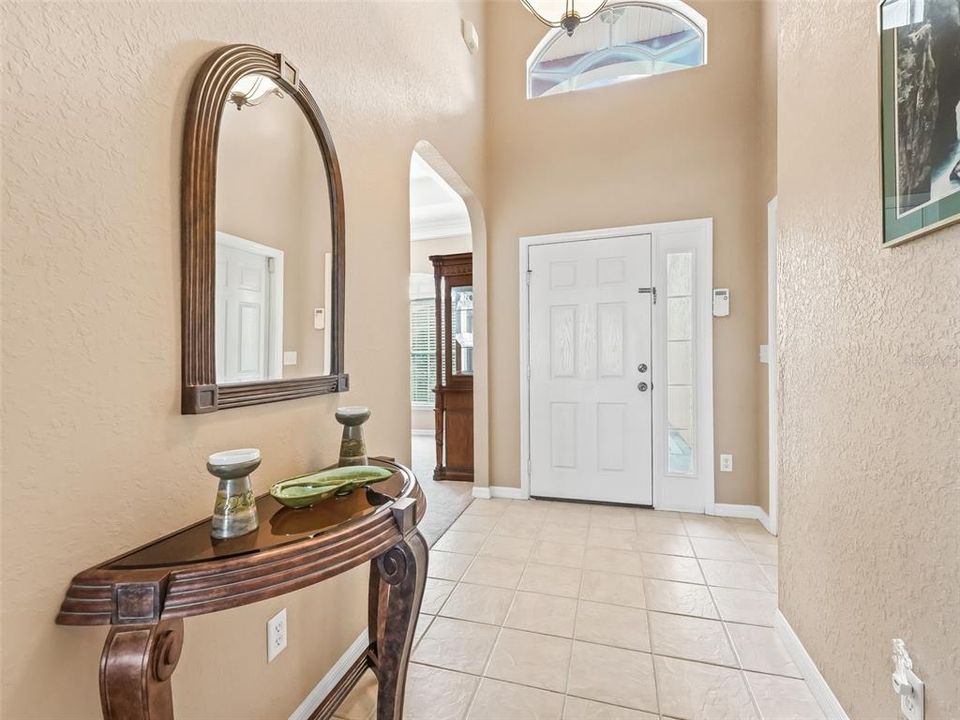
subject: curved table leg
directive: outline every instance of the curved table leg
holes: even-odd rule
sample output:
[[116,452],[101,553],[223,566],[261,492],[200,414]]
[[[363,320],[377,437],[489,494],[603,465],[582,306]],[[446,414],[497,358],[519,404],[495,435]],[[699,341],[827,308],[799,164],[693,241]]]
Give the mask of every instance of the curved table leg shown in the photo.
[[179,659],[183,641],[183,623],[181,618],[152,624],[113,625],[105,642],[100,664],[100,692],[104,720],[173,720],[173,705],[170,679]]
[[426,580],[428,548],[423,536],[415,528],[398,543],[372,563],[371,572],[370,635],[376,649],[376,666],[378,682],[377,720],[401,720],[402,716],[407,667]]

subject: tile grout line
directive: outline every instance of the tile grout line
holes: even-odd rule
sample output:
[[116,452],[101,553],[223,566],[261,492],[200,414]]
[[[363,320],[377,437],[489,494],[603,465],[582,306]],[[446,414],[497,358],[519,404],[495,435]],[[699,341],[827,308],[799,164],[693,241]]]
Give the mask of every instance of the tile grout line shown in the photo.
[[[734,671],[741,675],[747,672],[768,677],[804,682],[802,678],[762,671],[746,670],[741,668],[714,662],[694,659],[665,653],[649,652],[611,646],[596,642],[555,636],[546,636],[555,639],[571,641],[571,648],[574,643],[578,643],[648,655],[653,659],[660,658],[675,660],[708,667]],[[422,660],[411,660],[411,663],[481,679],[488,679],[558,694],[569,694],[569,678],[566,691],[553,690],[516,680],[506,680],[488,675],[489,665],[501,633],[498,633],[498,637],[485,661],[483,670],[478,673],[450,667]],[[502,627],[498,630],[512,630],[512,628]],[[606,701],[594,701],[609,704],[617,704]],[[528,632],[520,629],[516,632]],[[573,697],[582,697],[574,694]],[[583,699],[594,699],[585,697]]]
[[[575,598],[567,595],[554,594],[537,590],[521,590],[518,586],[512,587],[489,585],[461,580],[457,581],[444,580],[447,582],[453,582],[454,586],[436,613],[422,612],[425,614],[488,625],[497,624],[474,619],[442,614],[444,607],[458,585],[509,591],[516,593],[522,592],[545,595],[550,597],[572,599],[620,608],[645,610],[651,612],[675,616],[697,618],[717,622],[724,622],[737,625],[765,628],[770,628],[774,626],[735,620],[727,620],[721,616],[712,593],[713,586],[705,584],[685,583],[681,581],[664,580],[659,578],[649,578],[642,576],[622,575],[625,577],[666,582],[670,582],[708,589],[713,607],[717,612],[717,617],[712,617],[650,607],[641,607],[603,600],[595,600],[582,597],[583,572],[581,575],[581,595]],[[718,589],[725,590],[729,589],[747,592],[758,592],[766,594],[775,594],[736,588],[730,588],[719,586]],[[563,637],[552,633],[537,632],[536,634],[548,635],[555,637]]]
[[[743,687],[746,689],[747,694],[751,701],[752,706],[758,718],[763,720],[759,705],[754,693],[745,676],[739,653],[727,628],[723,621],[724,619],[721,614],[712,589],[710,585],[707,585],[708,591],[720,619],[724,635],[733,652],[738,665],[737,671]],[[703,567],[699,557],[697,561],[700,568],[703,574]],[[704,573],[704,578],[706,581],[706,576]]]
[[575,600],[576,604],[573,633],[574,638],[571,641],[570,654],[564,688],[564,700],[561,715],[561,719],[566,710],[567,698],[569,697],[570,679],[572,673],[573,663],[573,653],[574,647],[573,643],[576,637],[580,611],[584,580],[584,574],[582,568],[580,571],[580,580],[578,586],[578,594]]
[[[479,675],[418,661],[413,663],[425,667],[461,675],[465,675],[480,681],[487,680],[560,696],[565,698],[570,697],[612,707],[639,712],[645,712],[649,714],[651,711],[605,700],[601,701],[594,698],[567,692],[561,692],[530,684],[511,680],[504,680],[483,674]],[[476,692],[473,693],[468,709],[474,704]]]
[[480,677],[468,703],[466,707],[467,708],[464,718],[468,717],[476,701],[481,686],[483,682],[487,677],[486,673],[490,662],[499,642],[502,633],[503,627],[501,626],[484,662]]
[[[651,666],[654,683],[654,691],[656,700],[658,717],[662,715],[663,710],[662,706],[660,681],[658,676],[656,659],[652,628],[651,630],[650,610],[645,608],[647,604],[646,591],[646,585],[645,580],[641,585],[644,594],[643,603],[645,607],[644,611],[647,623],[647,630],[648,642],[651,654]],[[645,564],[641,554],[640,563],[641,570],[645,570]],[[681,527],[686,529],[681,519]],[[636,525],[637,518],[635,515],[634,521]]]

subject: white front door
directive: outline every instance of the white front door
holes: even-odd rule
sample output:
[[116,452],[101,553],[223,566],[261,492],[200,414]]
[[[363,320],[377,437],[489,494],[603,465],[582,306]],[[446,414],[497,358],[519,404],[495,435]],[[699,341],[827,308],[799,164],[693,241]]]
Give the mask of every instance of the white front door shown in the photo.
[[270,315],[269,311],[270,287],[269,258],[264,255],[218,243],[216,271],[216,296],[217,304],[215,312],[217,379],[220,384],[264,380],[269,377],[269,333]]
[[652,419],[651,322],[652,294],[638,291],[651,285],[651,238],[649,234],[529,246],[530,463],[531,496],[652,505]]

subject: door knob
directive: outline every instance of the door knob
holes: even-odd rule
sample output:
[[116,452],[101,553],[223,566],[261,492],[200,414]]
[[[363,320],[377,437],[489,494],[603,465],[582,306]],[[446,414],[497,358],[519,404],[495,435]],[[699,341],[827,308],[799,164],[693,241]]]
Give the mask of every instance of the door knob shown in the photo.
[[644,382],[639,382],[641,383],[638,383],[637,387],[639,391],[643,392],[647,391],[649,387],[648,383]]
[[642,373],[646,373],[648,370],[648,365],[645,363],[640,363],[637,368],[638,372]]

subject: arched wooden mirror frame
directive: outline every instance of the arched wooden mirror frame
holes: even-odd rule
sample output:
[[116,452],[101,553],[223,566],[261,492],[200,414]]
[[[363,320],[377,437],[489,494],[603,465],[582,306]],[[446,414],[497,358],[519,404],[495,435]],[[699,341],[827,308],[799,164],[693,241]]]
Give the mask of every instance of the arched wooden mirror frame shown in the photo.
[[[300,78],[298,70],[281,54],[274,54],[254,45],[229,45],[214,52],[200,68],[191,91],[184,130],[182,177],[182,379],[181,410],[183,414],[200,414],[224,409],[346,391],[350,380],[344,372],[344,323],[345,257],[343,192],[340,168],[331,134],[316,102]],[[229,384],[217,384],[215,351],[216,175],[220,119],[232,87],[241,78],[254,73],[269,77],[294,98],[312,127],[323,156],[328,182],[333,254],[330,368],[330,375]]]

